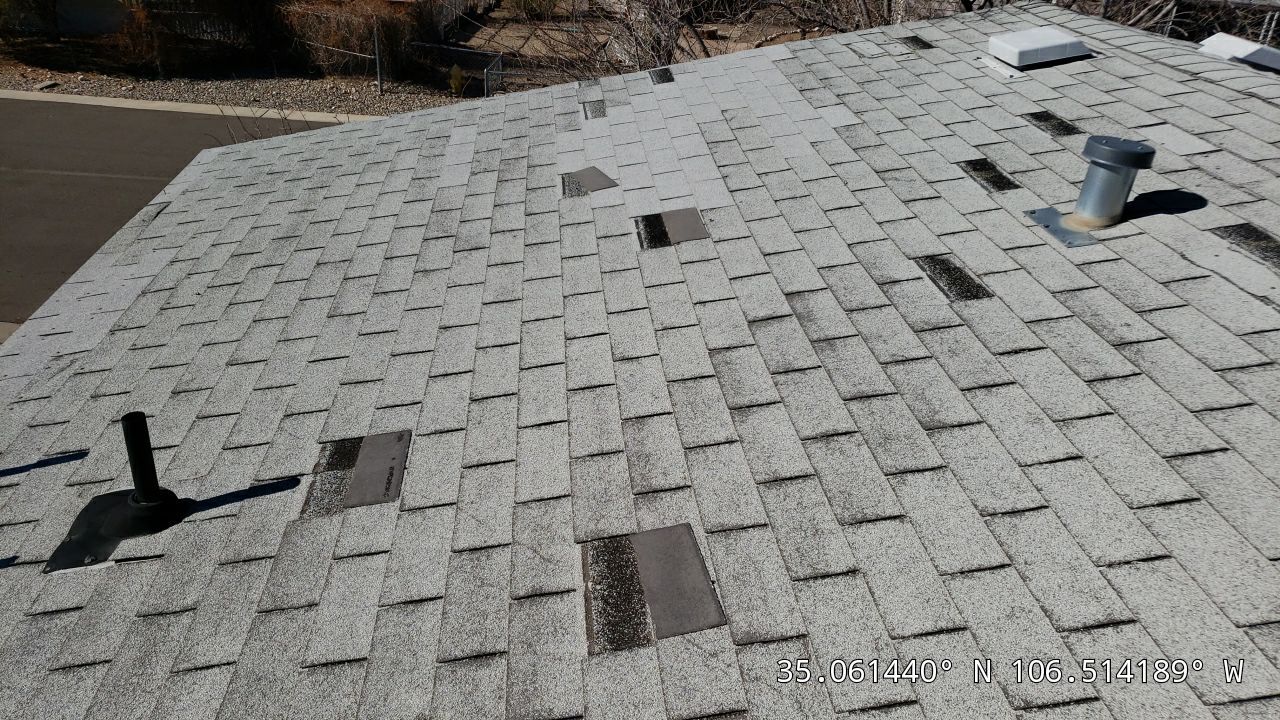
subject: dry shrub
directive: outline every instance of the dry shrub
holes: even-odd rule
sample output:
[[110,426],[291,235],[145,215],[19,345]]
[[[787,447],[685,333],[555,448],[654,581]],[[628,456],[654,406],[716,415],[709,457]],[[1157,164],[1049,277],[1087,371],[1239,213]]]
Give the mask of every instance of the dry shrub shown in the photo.
[[433,3],[394,3],[383,0],[295,0],[284,5],[280,12],[285,26],[299,46],[298,50],[315,66],[327,72],[370,72],[374,61],[349,54],[373,55],[375,27],[384,72],[392,73],[406,69],[415,64],[415,53],[411,43],[424,37],[424,32],[431,27],[434,14]]
[[151,13],[143,7],[134,6],[127,9],[127,16],[122,28],[113,38],[122,63],[128,66],[154,68],[163,75],[163,64],[161,53],[163,44],[160,38],[160,29],[153,20]]

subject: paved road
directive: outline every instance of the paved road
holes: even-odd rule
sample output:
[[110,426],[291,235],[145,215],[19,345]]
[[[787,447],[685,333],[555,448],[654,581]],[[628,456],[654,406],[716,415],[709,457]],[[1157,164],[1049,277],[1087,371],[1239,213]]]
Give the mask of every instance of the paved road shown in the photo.
[[[21,323],[132,216],[156,195],[201,150],[246,138],[245,126],[239,119],[213,115],[0,98],[0,242],[0,323]],[[285,133],[279,123],[244,121],[261,137]],[[294,130],[304,129],[301,123],[294,123]]]

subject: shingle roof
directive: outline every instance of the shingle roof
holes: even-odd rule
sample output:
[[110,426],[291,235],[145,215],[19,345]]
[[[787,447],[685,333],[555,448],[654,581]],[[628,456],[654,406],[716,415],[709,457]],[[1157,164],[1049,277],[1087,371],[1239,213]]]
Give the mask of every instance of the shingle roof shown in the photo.
[[[1280,284],[1274,266],[1238,250],[1224,226],[1280,227],[1280,79],[1173,41],[1036,3],[738,53],[673,67],[674,83],[655,84],[648,73],[606,78],[207,151],[97,255],[2,348],[0,467],[87,448],[88,458],[0,478],[0,586],[0,716],[118,718],[698,717],[746,711],[750,717],[1037,717],[1274,717],[1280,692]],[[690,522],[729,620],[726,626],[588,656],[580,543]],[[112,565],[43,576],[39,570],[88,496],[128,486],[118,416],[147,410],[163,482],[184,496],[206,497],[264,479],[303,475],[304,487],[209,510],[158,536],[122,543]],[[1136,193],[1183,189],[1208,199],[1202,209],[1145,215],[1098,233],[1102,243],[1068,250],[1029,223],[1021,211],[1075,200],[1086,134],[1114,134],[1157,143],[1156,168],[1139,174]],[[335,510],[314,470],[322,442],[408,428],[415,431],[400,503]],[[1050,22],[1084,36],[1098,56],[1007,78],[978,61],[990,33]],[[952,660],[935,682],[777,683],[779,658],[815,657],[815,676],[835,660]],[[1053,660],[1067,677],[1146,657],[1204,662],[1185,682],[1014,682],[1010,660]],[[632,217],[697,207],[712,237],[640,252]],[[562,199],[561,173],[599,166],[620,186]],[[956,163],[986,158],[1019,186],[989,192]],[[977,277],[951,301],[925,270],[962,267]],[[973,683],[974,658],[996,661],[995,683]],[[1245,660],[1243,682],[1223,681],[1222,660]],[[584,120],[583,103],[598,101],[606,117]]]

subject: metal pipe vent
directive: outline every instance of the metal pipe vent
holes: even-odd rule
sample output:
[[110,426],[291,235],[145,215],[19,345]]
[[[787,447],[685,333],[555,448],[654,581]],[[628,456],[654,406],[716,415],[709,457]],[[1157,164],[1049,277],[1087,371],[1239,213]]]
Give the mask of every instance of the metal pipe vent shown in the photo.
[[1092,136],[1086,143],[1083,154],[1090,164],[1073,214],[1063,219],[1064,224],[1076,230],[1085,231],[1108,227],[1120,222],[1138,170],[1151,168],[1156,150],[1143,142],[1107,136]]

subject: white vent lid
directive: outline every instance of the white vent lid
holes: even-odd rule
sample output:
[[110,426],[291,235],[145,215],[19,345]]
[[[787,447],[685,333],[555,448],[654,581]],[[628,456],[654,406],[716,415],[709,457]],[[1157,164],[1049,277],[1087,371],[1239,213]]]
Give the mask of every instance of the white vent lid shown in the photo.
[[1262,47],[1260,44],[1239,37],[1224,33],[1218,33],[1201,42],[1201,52],[1224,59],[1231,60],[1241,58]]
[[1017,68],[1087,56],[1091,54],[1087,47],[1075,36],[1054,27],[1041,27],[992,36],[989,40],[989,52],[999,60]]

